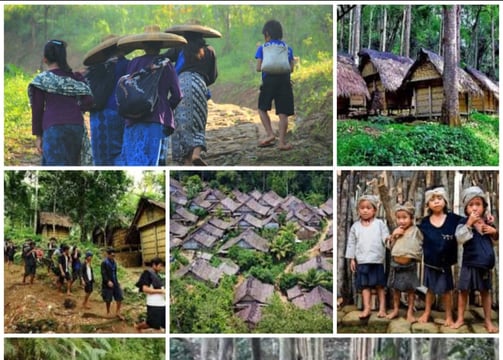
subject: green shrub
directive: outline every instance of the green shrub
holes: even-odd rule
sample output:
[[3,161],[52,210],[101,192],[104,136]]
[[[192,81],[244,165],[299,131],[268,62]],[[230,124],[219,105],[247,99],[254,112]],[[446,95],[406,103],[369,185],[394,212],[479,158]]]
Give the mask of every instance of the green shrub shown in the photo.
[[432,123],[418,125],[400,124],[383,125],[362,121],[340,121],[337,125],[337,162],[339,166],[426,166],[468,166],[499,165],[499,144],[497,128],[498,119],[480,114],[474,114],[471,120],[460,127],[453,127]]

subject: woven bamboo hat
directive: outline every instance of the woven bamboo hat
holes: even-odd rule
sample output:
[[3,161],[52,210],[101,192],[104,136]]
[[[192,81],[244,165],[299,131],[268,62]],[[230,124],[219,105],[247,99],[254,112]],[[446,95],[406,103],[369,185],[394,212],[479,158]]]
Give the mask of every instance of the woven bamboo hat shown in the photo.
[[83,64],[87,66],[103,62],[107,60],[117,49],[117,43],[121,36],[112,34],[108,35],[101,39],[101,43],[96,46],[87,52],[84,57]]
[[171,33],[180,35],[184,36],[187,33],[198,33],[202,35],[202,37],[209,38],[221,38],[222,36],[220,32],[212,28],[205,26],[201,25],[196,21],[192,21],[186,24],[172,26],[165,30],[166,33]]
[[170,34],[160,31],[160,27],[157,25],[144,26],[144,32],[140,34],[124,36],[118,41],[117,45],[119,49],[128,52],[138,49],[144,49],[150,45],[157,44],[161,48],[166,48],[182,46],[188,42],[184,37],[174,34]]

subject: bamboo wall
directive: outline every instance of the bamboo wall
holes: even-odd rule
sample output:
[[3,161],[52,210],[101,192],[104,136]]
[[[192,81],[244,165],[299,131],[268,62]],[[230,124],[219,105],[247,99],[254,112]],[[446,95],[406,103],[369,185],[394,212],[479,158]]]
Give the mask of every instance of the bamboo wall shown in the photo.
[[472,99],[472,108],[473,108],[480,112],[493,113],[498,112],[498,101],[492,92],[484,90],[484,96],[474,96]]
[[164,259],[166,258],[166,242],[165,233],[166,227],[164,221],[158,221],[160,222],[152,223],[147,226],[140,229],[141,246],[142,250],[142,256],[144,260],[149,260],[155,257],[160,257]]
[[41,235],[44,240],[47,240],[51,238],[51,237],[55,237],[58,241],[64,239],[68,238],[70,233],[68,229],[63,227],[57,226],[53,228],[53,226],[51,225],[44,225],[42,229]]

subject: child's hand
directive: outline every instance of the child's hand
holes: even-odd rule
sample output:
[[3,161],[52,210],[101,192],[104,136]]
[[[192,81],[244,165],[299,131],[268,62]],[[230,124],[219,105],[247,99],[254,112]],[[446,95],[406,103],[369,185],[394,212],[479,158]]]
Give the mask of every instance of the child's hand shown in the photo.
[[355,259],[351,259],[350,262],[350,268],[352,272],[356,272],[356,261]]
[[497,234],[497,230],[493,227],[489,225],[485,224],[481,226],[481,233],[484,235],[489,235],[493,236],[493,235]]
[[392,233],[392,238],[395,239],[396,239],[401,236],[405,233],[405,230],[400,226],[399,225]]
[[473,224],[477,223],[481,218],[480,217],[476,212],[472,212],[468,218],[466,224],[466,225],[470,227],[474,225]]
[[492,214],[488,213],[490,214],[487,214],[486,218],[486,222],[489,224],[493,224],[495,220],[495,218]]

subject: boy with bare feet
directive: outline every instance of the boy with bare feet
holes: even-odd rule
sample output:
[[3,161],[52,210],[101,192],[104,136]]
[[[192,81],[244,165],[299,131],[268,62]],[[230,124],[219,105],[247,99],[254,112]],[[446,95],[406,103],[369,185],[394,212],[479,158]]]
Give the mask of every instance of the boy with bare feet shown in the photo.
[[[258,146],[263,147],[274,146],[276,139],[272,128],[270,116],[268,112],[272,107],[272,102],[274,99],[276,112],[279,118],[279,139],[278,150],[290,150],[293,146],[286,142],[286,136],[288,125],[288,117],[294,114],[294,99],[290,76],[294,69],[294,58],[292,48],[282,41],[283,33],[281,23],[276,20],[270,20],[265,23],[261,33],[264,35],[265,43],[257,48],[255,56],[257,60],[256,69],[258,72],[262,72],[262,82],[258,102],[258,110],[260,118],[266,132],[266,138],[260,141]],[[284,50],[280,53],[284,56],[271,56],[272,50],[280,50]],[[269,59],[281,59],[281,66]]]
[[120,320],[125,320],[124,316],[120,313],[121,308],[121,304],[123,299],[123,293],[117,278],[117,264],[115,260],[115,250],[111,248],[107,249],[107,256],[101,264],[102,286],[102,297],[106,304],[107,317],[110,317],[111,303],[114,298],[116,305],[116,315]]
[[396,221],[398,226],[387,239],[387,244],[391,251],[391,256],[390,273],[388,279],[388,288],[393,289],[393,311],[386,316],[389,320],[398,316],[399,312],[400,298],[401,292],[407,292],[408,296],[408,307],[406,319],[411,323],[415,322],[414,309],[415,289],[420,285],[417,273],[417,263],[421,261],[423,236],[419,230],[414,224],[415,207],[408,202],[403,205],[397,205],[395,208]]
[[93,290],[94,278],[92,266],[91,262],[92,262],[93,253],[89,251],[85,255],[85,260],[83,264],[82,273],[82,278],[84,282],[84,286],[85,296],[82,306],[86,309],[92,308],[88,304],[89,298]]
[[487,197],[483,190],[477,186],[471,186],[464,190],[461,197],[466,217],[461,220],[456,230],[456,236],[458,243],[463,245],[463,255],[458,287],[459,291],[458,304],[458,314],[457,321],[450,327],[456,329],[464,325],[464,314],[468,299],[468,295],[470,291],[478,290],[481,295],[486,330],[490,333],[498,333],[498,328],[494,326],[491,320],[491,284],[492,276],[491,272],[495,265],[495,255],[493,247],[493,241],[498,241],[498,232],[494,225],[485,220],[488,207]]
[[71,294],[71,286],[72,284],[70,271],[71,267],[71,258],[69,252],[69,245],[62,245],[62,252],[58,259],[59,277],[58,286],[60,291],[62,291],[63,286],[66,282],[66,294],[70,296]]
[[441,294],[445,312],[445,317],[444,326],[449,326],[453,324],[452,311],[452,292],[454,285],[452,270],[452,265],[457,264],[457,244],[455,236],[456,228],[461,218],[460,216],[448,210],[447,203],[447,193],[442,186],[435,186],[428,189],[425,193],[425,204],[427,208],[428,215],[422,219],[418,226],[423,235],[424,273],[424,285],[427,289],[424,313],[417,319],[421,323],[425,323],[429,321],[433,304],[435,298],[435,294]]
[[385,289],[386,281],[384,268],[385,256],[385,241],[389,234],[388,228],[382,220],[375,217],[378,208],[379,202],[378,198],[373,195],[362,195],[357,202],[359,219],[351,227],[348,240],[345,257],[350,259],[350,267],[352,272],[356,272],[356,286],[362,292],[363,304],[363,309],[358,318],[365,319],[369,317],[371,313],[371,289],[376,288],[379,301],[379,311],[377,316],[381,318],[386,317]]

